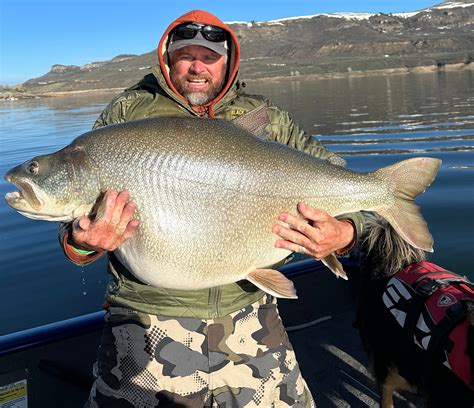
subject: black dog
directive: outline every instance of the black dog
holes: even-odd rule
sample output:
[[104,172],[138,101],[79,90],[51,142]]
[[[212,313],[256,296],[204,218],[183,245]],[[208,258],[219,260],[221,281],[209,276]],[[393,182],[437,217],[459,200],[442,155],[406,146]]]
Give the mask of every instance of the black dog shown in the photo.
[[474,285],[466,279],[425,261],[426,253],[408,245],[385,220],[375,216],[367,225],[364,242],[361,246],[361,269],[357,275],[359,280],[357,317],[355,325],[359,330],[364,347],[368,354],[371,366],[381,391],[381,404],[383,408],[393,407],[393,391],[405,390],[425,396],[428,407],[474,407]]

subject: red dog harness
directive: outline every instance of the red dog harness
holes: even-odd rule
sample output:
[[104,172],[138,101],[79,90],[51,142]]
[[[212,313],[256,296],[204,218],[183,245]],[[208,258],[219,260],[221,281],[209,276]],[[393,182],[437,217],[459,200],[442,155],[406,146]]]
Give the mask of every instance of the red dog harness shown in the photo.
[[474,285],[467,280],[434,264],[427,262],[420,262],[411,265],[394,275],[387,284],[383,297],[384,304],[389,310],[409,336],[413,337],[415,343],[429,354],[432,361],[440,362],[453,371],[461,380],[474,389],[474,378],[472,378],[470,363],[466,353],[468,345],[467,340],[468,322],[466,318],[466,309],[463,301],[469,300],[474,302]]

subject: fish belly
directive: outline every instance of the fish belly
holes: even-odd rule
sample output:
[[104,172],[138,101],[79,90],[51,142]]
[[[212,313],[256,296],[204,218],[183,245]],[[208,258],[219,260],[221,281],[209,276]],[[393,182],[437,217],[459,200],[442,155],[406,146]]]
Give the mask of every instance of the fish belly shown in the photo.
[[117,256],[139,280],[156,287],[187,289],[196,289],[226,284],[243,279],[254,269],[268,267],[280,261],[289,255],[289,251],[273,247],[276,237],[272,232],[272,228],[282,204],[270,205],[258,196],[244,195],[237,191],[229,191],[216,186],[174,180],[174,188],[164,189],[162,183],[158,196],[166,205],[151,206],[144,203],[136,204],[140,211],[140,232],[120,247]]
[[257,268],[267,268],[288,256],[290,252],[273,247],[277,237],[271,231],[280,212],[287,211],[296,214],[297,202],[302,201],[335,215],[368,207],[367,197],[372,194],[365,177],[281,145],[262,141],[234,126],[216,121],[192,121],[210,127],[196,136],[192,127],[169,131],[162,127],[159,141],[149,137],[145,130],[133,135],[127,134],[118,141],[101,138],[95,147],[94,161],[100,164],[104,190],[110,188],[129,190],[133,201],[137,204],[137,216],[140,221],[139,232],[117,251],[117,255],[136,277],[147,284],[159,287],[194,289],[230,283],[245,278],[249,272]]

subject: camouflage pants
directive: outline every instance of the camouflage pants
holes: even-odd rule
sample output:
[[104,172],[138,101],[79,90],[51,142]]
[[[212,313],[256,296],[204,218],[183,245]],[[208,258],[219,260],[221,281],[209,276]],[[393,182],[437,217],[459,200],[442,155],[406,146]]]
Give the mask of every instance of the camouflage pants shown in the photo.
[[95,369],[96,379],[85,407],[141,408],[150,407],[262,407],[314,407],[313,399],[301,375],[295,355],[281,321],[275,301],[268,295],[261,300],[224,317],[206,320],[194,318],[173,318],[151,315],[123,308],[111,307],[104,331]]

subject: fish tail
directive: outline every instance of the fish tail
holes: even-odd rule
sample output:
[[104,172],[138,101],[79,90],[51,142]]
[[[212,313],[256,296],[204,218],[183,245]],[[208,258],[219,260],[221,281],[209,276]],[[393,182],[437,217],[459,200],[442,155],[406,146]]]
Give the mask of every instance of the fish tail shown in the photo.
[[405,160],[383,168],[376,171],[374,175],[388,181],[395,199],[391,205],[385,204],[373,209],[376,212],[387,220],[397,232],[404,239],[411,245],[415,247],[429,252],[433,252],[433,239],[430,233],[426,222],[421,214],[419,208],[414,201],[417,196],[425,191],[435,178],[441,163],[441,159],[423,157]]

